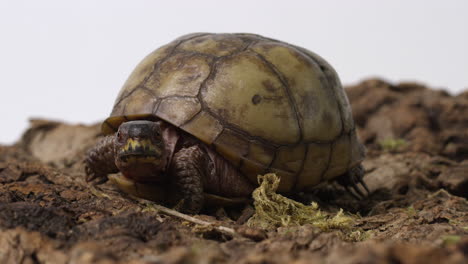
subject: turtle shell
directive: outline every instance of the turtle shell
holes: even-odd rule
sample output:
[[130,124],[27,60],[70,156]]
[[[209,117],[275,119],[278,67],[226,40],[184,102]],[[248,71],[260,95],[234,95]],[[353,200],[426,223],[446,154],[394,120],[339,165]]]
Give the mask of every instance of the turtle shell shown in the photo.
[[111,115],[102,125],[102,130],[106,135],[115,132],[121,123],[130,120],[160,118],[189,133],[212,147],[247,176],[252,182],[256,183],[258,174],[273,172],[281,177],[280,192],[304,189],[340,175],[361,162],[364,156],[364,149],[357,137],[349,103],[336,72],[324,59],[305,49],[279,41],[252,34],[217,34],[199,33],[184,36],[152,52],[137,66],[124,85],[115,102]]

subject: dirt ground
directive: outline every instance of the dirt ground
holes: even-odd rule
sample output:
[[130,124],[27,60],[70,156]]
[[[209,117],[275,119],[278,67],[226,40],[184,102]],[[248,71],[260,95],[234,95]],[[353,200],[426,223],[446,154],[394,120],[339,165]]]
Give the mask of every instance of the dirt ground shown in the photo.
[[20,141],[11,146],[0,146],[0,263],[282,263],[468,263],[468,91],[455,96],[412,83],[391,84],[374,78],[347,88],[359,134],[369,150],[364,165],[366,172],[365,180],[372,192],[363,200],[353,199],[343,188],[333,183],[321,186],[311,194],[325,212],[335,213],[341,208],[355,219],[350,229],[356,237],[347,236],[340,230],[323,231],[312,225],[290,226],[267,230],[261,230],[236,224],[225,210],[219,209],[194,217],[237,230],[235,235],[226,234],[212,227],[205,227],[150,209],[147,205],[120,192],[109,182],[94,189],[85,182],[82,162],[86,151],[100,138],[99,126],[70,125],[46,120],[33,120]]

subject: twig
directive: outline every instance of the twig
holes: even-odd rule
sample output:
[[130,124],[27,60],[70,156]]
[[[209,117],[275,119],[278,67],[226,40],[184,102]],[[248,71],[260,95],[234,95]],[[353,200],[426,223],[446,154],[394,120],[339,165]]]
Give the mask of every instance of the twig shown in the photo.
[[151,207],[158,211],[170,216],[173,216],[199,225],[212,227],[222,233],[227,234],[233,236],[238,236],[239,234],[232,228],[227,227],[219,225],[206,221],[198,219],[189,215],[184,214],[177,211],[157,204],[151,203]]

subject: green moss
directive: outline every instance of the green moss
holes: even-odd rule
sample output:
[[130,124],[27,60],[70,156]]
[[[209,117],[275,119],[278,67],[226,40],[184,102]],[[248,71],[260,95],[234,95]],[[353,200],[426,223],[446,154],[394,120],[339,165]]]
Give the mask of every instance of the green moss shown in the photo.
[[341,209],[336,215],[330,216],[320,211],[317,203],[313,202],[309,205],[305,205],[276,193],[280,180],[274,173],[263,175],[259,175],[258,178],[260,185],[253,193],[255,212],[254,216],[249,219],[247,225],[266,229],[270,229],[282,226],[288,226],[310,224],[324,231],[327,231],[332,229],[349,230],[353,222],[353,218],[345,215]]
[[404,149],[407,145],[407,141],[403,139],[397,139],[389,138],[379,142],[380,147],[385,151],[391,152],[400,151]]
[[447,235],[442,237],[443,243],[443,244],[447,246],[451,245],[456,244],[461,240],[461,236],[455,235]]
[[413,206],[412,205],[408,207],[407,208],[407,212],[410,217],[411,215],[411,217],[416,215],[417,213]]

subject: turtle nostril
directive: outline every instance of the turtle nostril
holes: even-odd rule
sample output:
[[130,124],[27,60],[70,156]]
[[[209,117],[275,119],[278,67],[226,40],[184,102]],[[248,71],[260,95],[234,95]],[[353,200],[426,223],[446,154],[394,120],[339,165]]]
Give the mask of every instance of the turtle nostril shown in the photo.
[[123,136],[121,132],[119,131],[118,130],[116,137],[117,135],[117,140],[120,141],[124,140],[123,139]]

